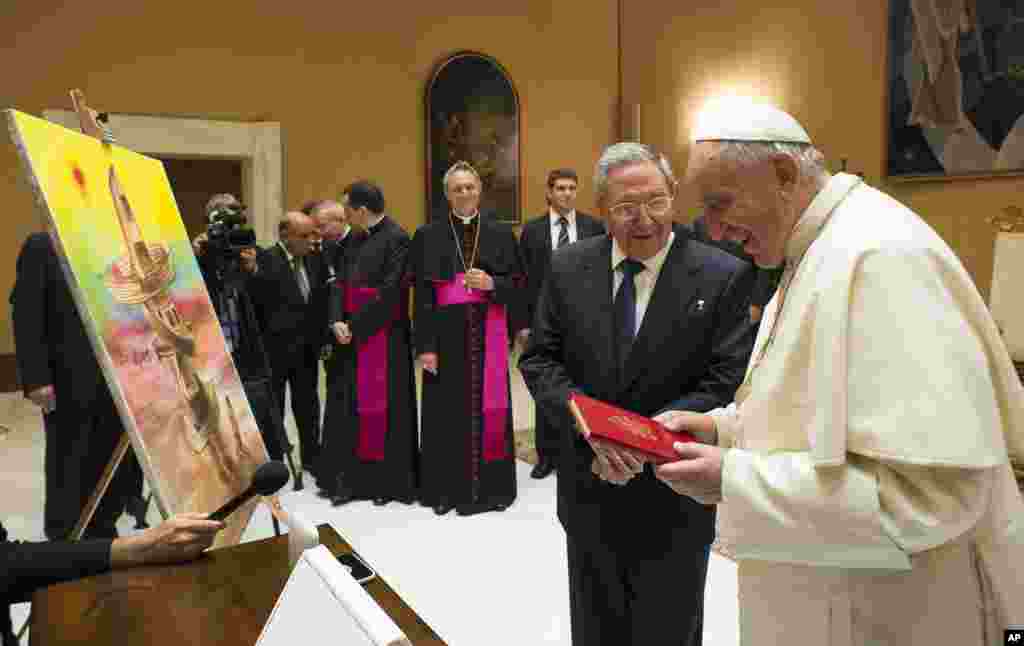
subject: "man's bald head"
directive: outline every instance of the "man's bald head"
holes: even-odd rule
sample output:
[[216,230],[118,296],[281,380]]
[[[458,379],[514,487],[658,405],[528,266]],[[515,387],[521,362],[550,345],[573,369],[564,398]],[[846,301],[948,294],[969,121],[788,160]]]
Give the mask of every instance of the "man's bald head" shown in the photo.
[[323,240],[336,240],[344,234],[348,225],[345,210],[341,202],[334,200],[321,200],[312,205],[308,213],[313,219]]
[[300,211],[290,211],[285,214],[279,224],[279,236],[281,241],[292,255],[300,257],[308,254],[318,236],[317,228],[313,219]]

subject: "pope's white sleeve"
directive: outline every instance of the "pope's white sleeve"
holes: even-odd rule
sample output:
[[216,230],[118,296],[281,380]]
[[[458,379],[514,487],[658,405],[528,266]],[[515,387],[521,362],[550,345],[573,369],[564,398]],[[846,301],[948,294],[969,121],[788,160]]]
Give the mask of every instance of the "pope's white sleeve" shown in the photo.
[[819,566],[858,568],[910,569],[909,555],[953,540],[971,528],[986,510],[997,470],[913,466],[896,463],[885,463],[851,454],[845,465],[815,468],[807,452],[780,452],[765,455],[732,448],[726,452],[723,465],[723,499],[719,507],[719,531],[738,557]]
[[714,419],[717,436],[717,446],[724,448],[732,448],[735,444],[735,439],[738,433],[740,421],[739,412],[738,408],[735,402],[731,402],[727,407],[714,409],[708,413]]

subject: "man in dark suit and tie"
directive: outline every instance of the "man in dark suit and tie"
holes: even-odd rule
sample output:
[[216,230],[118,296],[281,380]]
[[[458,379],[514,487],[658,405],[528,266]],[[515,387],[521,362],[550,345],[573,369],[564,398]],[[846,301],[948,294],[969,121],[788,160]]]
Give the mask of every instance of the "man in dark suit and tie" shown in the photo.
[[291,394],[292,409],[299,435],[302,467],[312,473],[319,452],[320,406],[318,394],[319,356],[326,325],[326,315],[320,307],[317,290],[321,289],[320,263],[308,256],[319,234],[312,218],[300,212],[288,212],[279,224],[280,242],[263,250],[257,258],[258,269],[250,280],[250,290],[270,360],[273,383],[276,392],[279,417],[283,420],[285,388],[287,384]]
[[[605,229],[601,221],[587,214],[575,211],[578,183],[578,178],[575,170],[563,168],[553,170],[548,174],[546,198],[550,209],[524,225],[519,241],[522,256],[527,273],[526,310],[528,317],[527,321],[532,321],[537,298],[547,274],[553,252],[579,240],[605,234]],[[560,442],[557,429],[552,428],[538,411],[535,420],[535,438],[539,461],[530,474],[532,478],[545,478],[555,470]],[[529,337],[530,329],[525,329],[521,334],[524,339]]]
[[701,643],[704,587],[710,546],[714,536],[714,509],[680,496],[656,479],[640,454],[599,442],[588,443],[577,434],[567,409],[567,397],[573,390],[646,416],[677,409],[706,411],[729,402],[742,378],[755,333],[746,312],[751,266],[724,252],[693,240],[684,228],[672,229],[676,183],[667,160],[643,144],[621,143],[607,148],[599,161],[596,176],[599,202],[610,236],[586,239],[555,254],[536,308],[531,338],[518,365],[541,413],[561,433],[562,451],[558,467],[558,515],[567,535],[573,644],[589,646],[632,644],[690,646]]

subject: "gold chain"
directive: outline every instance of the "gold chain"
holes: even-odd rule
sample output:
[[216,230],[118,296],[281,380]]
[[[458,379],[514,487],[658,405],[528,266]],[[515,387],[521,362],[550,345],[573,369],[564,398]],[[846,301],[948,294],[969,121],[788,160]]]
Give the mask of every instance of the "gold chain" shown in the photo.
[[[468,273],[475,262],[478,250],[480,231],[482,227],[480,222],[478,221],[475,234],[474,244],[470,259],[469,265],[466,264],[465,258],[462,249],[462,243],[461,238],[455,230],[454,224],[450,215],[449,220],[450,228],[455,239],[458,254],[464,269],[464,273]],[[475,216],[479,219],[479,210]]]

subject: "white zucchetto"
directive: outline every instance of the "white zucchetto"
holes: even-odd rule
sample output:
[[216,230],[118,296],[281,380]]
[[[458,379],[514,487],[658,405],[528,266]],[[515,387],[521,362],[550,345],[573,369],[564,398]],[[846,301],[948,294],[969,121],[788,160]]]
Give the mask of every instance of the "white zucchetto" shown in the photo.
[[692,132],[691,140],[695,142],[706,141],[727,141],[789,143],[811,144],[811,140],[805,129],[789,114],[771,105],[735,98],[727,98],[709,102],[701,111]]

